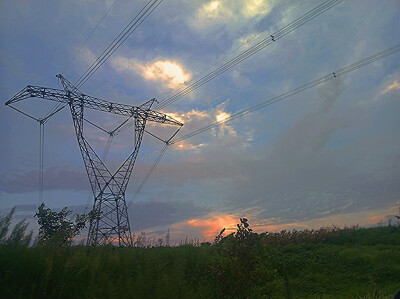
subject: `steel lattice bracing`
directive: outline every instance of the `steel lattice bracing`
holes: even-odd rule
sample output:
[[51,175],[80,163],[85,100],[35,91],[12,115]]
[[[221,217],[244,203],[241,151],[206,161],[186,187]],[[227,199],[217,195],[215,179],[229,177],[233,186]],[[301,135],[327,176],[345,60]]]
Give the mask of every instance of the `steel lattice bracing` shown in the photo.
[[[127,187],[139,150],[147,121],[171,125],[182,126],[181,123],[162,113],[150,110],[155,100],[151,100],[140,106],[133,106],[110,102],[83,94],[61,75],[57,75],[63,84],[64,90],[33,86],[27,86],[5,104],[8,105],[29,98],[38,98],[55,101],[69,105],[78,142],[94,197],[93,210],[97,216],[90,224],[87,244],[93,246],[111,243],[117,243],[121,246],[132,246],[132,240],[125,194]],[[133,151],[114,174],[111,173],[84,137],[84,108],[92,109],[126,116],[135,120],[135,138]]]

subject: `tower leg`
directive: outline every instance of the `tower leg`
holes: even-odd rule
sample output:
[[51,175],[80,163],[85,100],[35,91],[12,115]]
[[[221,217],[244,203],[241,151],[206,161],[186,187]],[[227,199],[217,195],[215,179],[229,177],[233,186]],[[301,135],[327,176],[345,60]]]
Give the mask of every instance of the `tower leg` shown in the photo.
[[126,202],[125,200],[125,196],[118,196],[116,197],[110,194],[105,197],[107,198],[101,197],[94,200],[93,211],[99,216],[90,223],[87,245],[95,246],[98,245],[112,244],[122,246],[133,246]]
[[93,245],[117,244],[120,246],[132,246],[132,239],[130,227],[127,207],[125,199],[125,193],[141,143],[146,122],[146,118],[137,117],[135,120],[135,145],[133,151],[116,172],[112,175],[84,137],[83,134],[83,105],[76,101],[70,103],[70,106],[76,134],[81,152],[87,172],[94,196],[93,212],[96,217],[90,223],[87,245]]

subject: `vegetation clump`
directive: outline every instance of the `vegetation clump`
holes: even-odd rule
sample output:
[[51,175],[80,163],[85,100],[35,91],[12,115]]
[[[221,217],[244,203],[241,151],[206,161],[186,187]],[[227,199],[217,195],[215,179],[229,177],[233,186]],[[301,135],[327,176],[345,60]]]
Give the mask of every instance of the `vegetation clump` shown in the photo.
[[64,246],[71,245],[73,238],[80,234],[81,230],[85,228],[88,221],[95,216],[93,213],[85,214],[76,214],[74,220],[68,219],[72,212],[72,211],[65,207],[59,212],[52,211],[50,208],[46,208],[44,202],[39,206],[38,211],[34,216],[38,218],[39,232],[36,242],[37,245],[58,246]]
[[245,298],[252,294],[256,294],[264,296],[269,294],[267,286],[267,282],[273,280],[274,272],[270,265],[267,251],[265,251],[258,235],[249,226],[248,219],[244,218],[240,218],[240,222],[237,226],[237,231],[225,237],[222,236],[224,229],[216,237],[214,243],[214,250],[216,254],[209,266],[209,272],[211,276],[220,297],[241,298]]

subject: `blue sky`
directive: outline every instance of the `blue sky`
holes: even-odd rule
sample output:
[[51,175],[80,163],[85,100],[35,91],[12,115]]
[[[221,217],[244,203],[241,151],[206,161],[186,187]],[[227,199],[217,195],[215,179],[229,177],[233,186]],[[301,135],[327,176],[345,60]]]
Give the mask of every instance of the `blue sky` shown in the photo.
[[[374,224],[396,213],[400,204],[400,61],[398,53],[328,83],[305,92],[170,147],[143,189],[130,207],[132,230],[157,234],[169,231],[177,240],[187,235],[210,239],[223,227],[231,228],[240,217],[247,216],[256,231],[331,225]],[[81,89],[84,93],[117,102],[138,105],[154,97],[161,100],[177,92],[190,80],[230,59],[313,8],[322,1],[312,0],[292,1],[282,0],[165,0]],[[284,92],[399,43],[400,1],[346,0],[163,110],[185,123],[182,135]],[[4,103],[27,84],[59,88],[55,75],[61,72],[114,1],[55,1],[1,0],[0,5],[0,97]],[[0,209],[3,213],[16,204],[18,217],[28,217],[35,228],[32,215],[39,204],[38,179],[39,124],[2,105],[0,109],[0,137],[2,141],[0,161]],[[90,208],[92,203],[89,184],[77,144],[69,111],[65,109],[46,124],[44,201],[49,207],[56,208],[67,206],[79,213]],[[74,82],[148,1],[118,1],[63,75]],[[160,142],[146,134],[126,195],[129,202],[163,146]],[[106,162],[114,170],[131,150],[132,132],[128,131],[115,138]],[[41,117],[52,107],[52,103],[31,99],[20,103],[17,107]],[[101,156],[108,137],[87,125],[88,139]],[[88,112],[88,117],[110,129],[122,119],[100,113]],[[161,136],[171,135],[171,128],[149,125],[148,130]]]

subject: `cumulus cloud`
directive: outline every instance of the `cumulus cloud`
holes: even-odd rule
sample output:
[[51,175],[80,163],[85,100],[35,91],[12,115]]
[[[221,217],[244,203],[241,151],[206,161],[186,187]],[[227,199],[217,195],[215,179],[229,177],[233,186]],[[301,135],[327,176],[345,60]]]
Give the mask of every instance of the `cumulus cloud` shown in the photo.
[[215,19],[222,16],[224,13],[224,9],[221,1],[212,1],[207,3],[206,3],[199,9],[198,13],[200,18],[211,19]]
[[[184,125],[179,135],[181,136],[207,126],[213,123],[218,122],[222,123],[215,129],[211,130],[211,135],[216,137],[223,138],[238,138],[238,135],[235,129],[230,125],[223,123],[224,120],[230,117],[231,114],[225,111],[226,103],[223,103],[215,108],[208,110],[197,110],[193,109],[187,112],[178,111],[173,113],[169,112],[162,112],[169,116],[183,123]],[[204,147],[208,144],[205,142],[196,144],[186,140],[184,141],[178,142],[175,146],[176,149],[181,150],[190,150],[199,149]]]
[[206,27],[216,23],[225,23],[229,22],[236,21],[242,22],[251,18],[262,17],[268,14],[274,6],[275,1],[269,0],[248,0],[244,1],[240,0],[212,0],[202,5],[196,12],[196,16],[192,22],[193,25],[197,27]]
[[[84,64],[88,66],[92,64],[96,61],[96,57],[95,55],[89,48],[85,47],[81,49],[79,53],[79,58]],[[76,51],[78,48],[77,46],[77,48]]]
[[257,39],[261,36],[261,33],[251,33],[249,34],[248,34],[239,38],[238,41],[239,46],[245,50],[250,47],[252,42]]
[[221,122],[221,124],[219,127],[219,132],[218,136],[222,138],[225,134],[226,133],[231,136],[236,137],[237,137],[237,133],[232,126],[226,124],[224,121],[229,118],[231,114],[221,110],[219,110],[217,111],[216,120],[217,122]]
[[269,0],[245,0],[247,1],[243,1],[243,5],[242,12],[245,17],[250,18],[260,15],[264,15],[268,14],[271,10],[273,6],[273,1]]
[[382,93],[385,94],[391,92],[400,91],[400,82],[398,80],[394,80],[394,81],[386,86]]
[[167,60],[157,60],[151,63],[145,64],[141,63],[135,59],[126,58],[126,57],[119,56],[112,60],[112,65],[114,69],[120,72],[129,72],[141,75],[146,80],[162,82],[166,86],[171,89],[177,89],[190,80],[192,76],[190,72],[184,69],[182,65],[175,61]]
[[181,150],[197,150],[207,145],[206,143],[201,143],[196,145],[186,141],[182,141],[177,145],[175,147],[176,149]]

